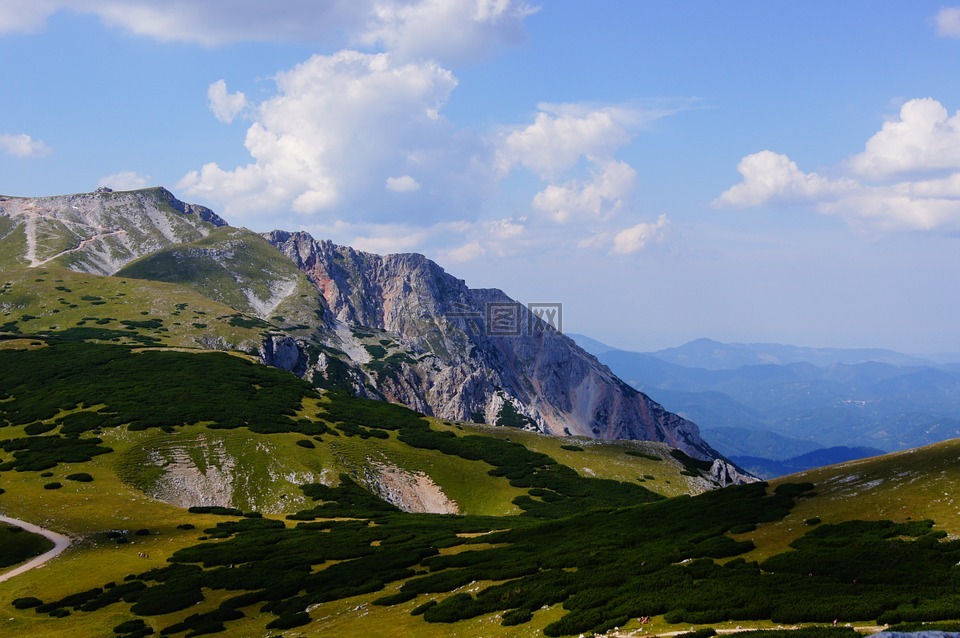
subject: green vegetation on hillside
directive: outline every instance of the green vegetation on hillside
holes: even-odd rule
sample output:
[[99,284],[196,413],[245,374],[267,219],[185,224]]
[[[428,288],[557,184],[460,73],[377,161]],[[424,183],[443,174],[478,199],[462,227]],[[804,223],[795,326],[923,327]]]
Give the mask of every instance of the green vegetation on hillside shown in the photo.
[[[929,523],[857,522],[816,528],[795,544],[795,550],[759,563],[732,558],[753,548],[751,541],[735,541],[726,534],[737,528],[780,519],[812,485],[784,485],[773,494],[756,484],[642,505],[596,509],[547,521],[528,518],[451,517],[405,514],[374,497],[344,476],[340,487],[306,486],[305,490],[319,505],[292,517],[302,522],[291,528],[276,520],[253,518],[222,522],[205,531],[210,540],[173,554],[170,566],[127,577],[123,599],[134,613],[149,618],[173,613],[206,601],[205,591],[229,591],[231,595],[176,624],[163,626],[163,633],[222,630],[256,608],[278,618],[267,626],[292,627],[310,622],[309,607],[352,596],[369,595],[375,606],[394,606],[416,601],[415,614],[428,623],[451,623],[499,612],[504,626],[527,623],[541,607],[561,604],[567,613],[543,629],[550,636],[606,631],[643,615],[664,615],[669,622],[698,624],[769,619],[780,623],[873,620],[886,622],[960,617],[955,596],[960,541],[943,541]],[[68,611],[92,611],[122,601],[112,589],[99,588],[40,605],[37,612],[58,615]],[[487,583],[474,593],[455,593],[474,582]]]
[[207,236],[192,242],[173,245],[140,258],[121,269],[115,276],[179,284],[190,288],[209,298],[251,315],[275,314],[278,322],[288,321],[296,325],[286,326],[287,331],[308,329],[316,326],[322,313],[316,291],[292,261],[278,251],[260,235],[244,229],[222,227],[214,230]]
[[[213,348],[255,351],[262,340],[265,328],[259,320],[239,313],[232,308],[211,300],[186,287],[168,283],[84,274],[55,267],[47,267],[41,270],[26,268],[6,270],[0,278],[0,334],[29,335],[57,334],[64,338],[69,335],[78,340],[98,340],[118,343],[199,348]],[[197,328],[194,323],[205,323],[205,328]]]
[[[282,630],[317,623],[319,611],[345,604],[408,621],[408,629],[494,621],[504,634],[532,624],[550,636],[606,631],[648,615],[662,622],[707,626],[723,622],[909,622],[959,619],[960,540],[951,540],[930,521],[843,521],[821,499],[851,482],[756,484],[666,499],[644,487],[660,485],[650,471],[677,481],[705,464],[660,447],[551,438],[528,432],[432,421],[404,407],[316,389],[292,375],[226,353],[188,352],[84,342],[75,331],[7,340],[0,350],[0,499],[0,504],[40,502],[95,508],[89,500],[125,487],[116,476],[144,489],[157,480],[175,449],[200,471],[217,460],[204,450],[219,449],[242,462],[245,475],[268,486],[273,468],[256,457],[289,456],[325,480],[305,483],[283,519],[236,507],[204,506],[164,518],[155,501],[130,501],[129,523],[93,532],[76,556],[99,556],[103,579],[70,589],[69,579],[51,595],[35,587],[18,592],[16,608],[26,628],[102,618],[106,632],[117,626],[169,635]],[[370,469],[379,463],[417,472],[429,466],[440,483],[454,485],[466,476],[475,488],[508,494],[512,515],[438,515],[405,512],[378,497]],[[164,558],[142,565],[96,553],[131,544],[151,544]],[[793,520],[792,544],[770,552],[770,532]],[[484,510],[461,484],[467,512]],[[620,479],[593,478],[594,467]]]

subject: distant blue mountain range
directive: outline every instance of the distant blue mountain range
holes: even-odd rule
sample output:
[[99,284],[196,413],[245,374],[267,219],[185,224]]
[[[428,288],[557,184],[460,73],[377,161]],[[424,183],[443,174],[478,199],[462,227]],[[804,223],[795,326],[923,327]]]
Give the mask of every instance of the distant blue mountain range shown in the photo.
[[707,339],[696,340],[679,347],[646,353],[618,350],[591,338],[569,335],[626,382],[649,395],[668,409],[698,423],[705,438],[719,451],[758,475],[769,477],[876,454],[910,448],[960,436],[960,355],[915,356],[882,349],[809,348],[778,344],[725,344]]

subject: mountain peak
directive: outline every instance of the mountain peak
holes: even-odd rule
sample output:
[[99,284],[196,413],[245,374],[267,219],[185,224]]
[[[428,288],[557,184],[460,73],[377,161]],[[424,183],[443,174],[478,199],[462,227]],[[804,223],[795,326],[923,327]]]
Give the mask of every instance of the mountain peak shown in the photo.
[[[335,321],[346,327],[340,330],[343,351],[359,353],[358,365],[377,370],[373,378],[377,391],[385,398],[443,418],[523,426],[550,434],[663,441],[698,458],[715,458],[719,455],[702,440],[696,425],[669,412],[643,394],[626,385],[597,360],[521,304],[496,289],[472,289],[423,255],[413,253],[382,255],[362,252],[299,232],[274,231],[264,236],[299,267],[319,290]],[[509,326],[491,323],[494,312],[508,313]],[[371,361],[367,353],[377,353],[381,359]],[[360,332],[359,343],[347,343]],[[389,352],[396,342],[399,352]]]
[[199,239],[215,228],[228,225],[225,221],[208,208],[182,202],[164,187],[129,191],[113,191],[103,188],[94,192],[34,198],[0,197],[0,239],[8,238],[15,249],[6,252],[1,267],[36,266],[52,263],[79,271],[105,275],[112,274],[133,260],[169,245]]
[[[169,190],[157,187],[134,191],[109,191],[45,198],[8,198],[0,202],[0,240],[13,247],[0,253],[13,256],[11,267],[52,264],[87,273],[151,279],[179,284],[263,321],[268,327],[260,352],[262,361],[287,369],[316,384],[392,401],[444,419],[481,422],[534,430],[547,434],[608,439],[637,439],[663,442],[703,461],[721,456],[703,440],[696,425],[672,413],[622,381],[560,331],[555,324],[496,289],[473,289],[420,253],[381,255],[363,252],[300,232],[274,231],[261,235],[233,228],[209,209],[179,201]],[[717,477],[730,475],[721,468]]]

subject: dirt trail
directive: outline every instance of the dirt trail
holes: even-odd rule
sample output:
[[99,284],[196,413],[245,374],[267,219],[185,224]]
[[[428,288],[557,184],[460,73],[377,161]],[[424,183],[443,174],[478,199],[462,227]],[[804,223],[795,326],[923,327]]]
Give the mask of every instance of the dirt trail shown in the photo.
[[62,553],[71,543],[69,537],[39,527],[27,522],[0,515],[0,522],[2,522],[20,527],[27,531],[45,536],[54,543],[54,548],[5,573],[0,574],[0,583],[29,570],[40,566]]
[[[67,220],[60,220],[56,216],[43,214],[37,206],[29,206],[20,211],[11,214],[11,218],[24,218],[24,230],[26,237],[26,251],[24,256],[30,263],[30,267],[36,267],[41,266],[63,255],[81,250],[88,245],[109,236],[116,235],[125,235],[126,231],[122,229],[110,229]],[[85,236],[74,229],[73,232],[77,234],[79,241],[77,246],[62,251],[48,258],[41,259],[37,256],[38,244],[38,218],[49,219],[60,222],[68,226],[87,228],[97,232],[91,235]]]
[[126,235],[126,230],[114,230],[98,229],[102,231],[80,241],[78,245],[73,248],[66,249],[48,258],[42,260],[36,259],[35,254],[31,264],[32,267],[41,266],[63,255],[79,251],[88,245],[105,237],[116,235]]

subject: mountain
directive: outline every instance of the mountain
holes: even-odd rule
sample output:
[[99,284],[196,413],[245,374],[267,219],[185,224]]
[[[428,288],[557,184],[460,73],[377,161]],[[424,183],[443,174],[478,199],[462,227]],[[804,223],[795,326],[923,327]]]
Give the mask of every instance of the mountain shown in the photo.
[[603,353],[618,349],[585,335],[572,333],[567,333],[569,337],[575,341],[579,346],[587,352],[596,356]]
[[225,221],[205,207],[180,202],[167,189],[156,188],[140,191],[114,192],[104,188],[92,193],[36,198],[0,197],[0,241],[4,242],[0,256],[0,267],[59,265],[78,271],[104,275],[112,274],[134,259],[173,244],[196,240],[209,234],[213,229],[226,225]]
[[[619,350],[602,351],[597,357],[630,385],[655,396],[668,409],[698,423],[707,438],[727,457],[750,458],[748,462],[768,477],[787,460],[820,448],[864,446],[885,451],[906,449],[960,436],[960,373],[955,366],[938,364],[886,350],[842,350],[798,348],[792,346],[721,344],[707,340],[699,340],[678,348],[652,353],[636,353]],[[754,363],[759,352],[767,359],[803,359],[786,363]],[[700,362],[706,367],[689,367],[676,361]]]
[[733,456],[732,459],[739,465],[760,478],[770,478],[789,475],[817,468],[834,465],[855,460],[882,455],[884,451],[874,448],[837,446],[829,448],[819,448],[802,455],[783,460],[745,456]]
[[[386,398],[442,418],[528,425],[544,433],[614,439],[660,440],[704,458],[717,456],[702,440],[694,424],[669,413],[641,393],[630,388],[570,340],[497,289],[473,290],[421,255],[411,254],[380,256],[313,239],[307,233],[272,232],[267,239],[304,272],[321,293],[331,314],[338,325],[359,326],[387,344],[379,348],[364,335],[339,330],[345,351],[361,355],[353,361],[376,371],[374,386]],[[511,329],[500,335],[491,328],[490,313],[499,308],[511,312]],[[398,344],[400,352],[386,355],[385,348],[394,349]],[[372,362],[387,364],[374,369]]]
[[[740,480],[736,470],[703,440],[695,424],[663,409],[658,403],[621,381],[606,367],[536,315],[498,290],[473,290],[420,254],[378,256],[315,239],[304,233],[273,232],[262,236],[229,226],[209,209],[180,202],[163,188],[118,193],[102,189],[96,193],[46,198],[2,198],[0,205],[0,255],[10,267],[62,266],[78,272],[180,285],[232,309],[236,316],[220,328],[247,326],[262,331],[255,354],[266,363],[294,372],[319,387],[347,390],[356,395],[389,400],[444,419],[486,422],[563,436],[662,441],[698,459],[718,460],[715,475],[720,482]],[[226,347],[230,343],[221,335],[201,340],[205,346]],[[29,315],[42,323],[48,315],[39,311]],[[192,326],[211,326],[206,320],[190,322]]]
[[654,357],[677,365],[712,370],[733,369],[750,365],[773,364],[779,365],[804,362],[820,366],[828,366],[834,364],[854,364],[868,362],[886,363],[899,366],[914,365],[931,365],[931,361],[925,358],[902,354],[891,350],[863,348],[857,349],[823,348],[800,347],[791,345],[762,343],[756,344],[727,344],[704,338],[695,340],[678,347],[665,349],[650,353]]

